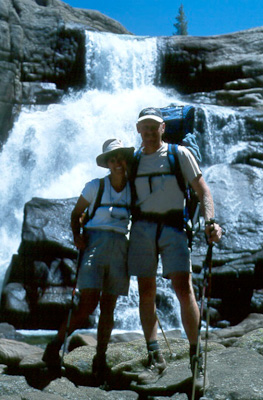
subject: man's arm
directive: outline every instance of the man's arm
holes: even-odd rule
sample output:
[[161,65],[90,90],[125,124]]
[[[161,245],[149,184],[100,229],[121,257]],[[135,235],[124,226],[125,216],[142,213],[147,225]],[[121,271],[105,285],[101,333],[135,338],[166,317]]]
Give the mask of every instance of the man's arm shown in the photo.
[[74,242],[77,248],[83,250],[85,249],[85,242],[80,230],[81,226],[81,219],[84,212],[89,205],[88,201],[81,195],[78,199],[78,200],[71,214],[71,227],[74,238]]
[[191,183],[192,187],[197,194],[200,201],[201,212],[205,220],[206,225],[205,228],[205,232],[209,243],[214,242],[219,242],[221,238],[222,234],[222,230],[220,226],[216,223],[209,223],[214,217],[214,205],[212,196],[209,188],[202,176],[197,176]]

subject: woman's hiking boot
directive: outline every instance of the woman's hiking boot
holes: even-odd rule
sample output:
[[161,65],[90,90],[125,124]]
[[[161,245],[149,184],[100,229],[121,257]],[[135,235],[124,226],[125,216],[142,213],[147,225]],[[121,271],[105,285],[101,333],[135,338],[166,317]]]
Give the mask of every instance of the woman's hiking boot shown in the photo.
[[160,377],[163,376],[166,370],[167,366],[166,362],[160,350],[157,350],[153,351],[149,351],[148,354],[148,363],[146,368],[143,372],[139,374],[137,380],[138,384],[144,384],[153,383],[157,382]]
[[193,376],[194,380],[195,366],[196,363],[196,370],[195,385],[195,389],[198,391],[207,389],[209,385],[208,374],[206,370],[206,376],[204,376],[204,366],[203,357],[201,353],[198,358],[196,355],[195,355],[190,358],[190,365]]
[[60,368],[61,366],[61,358],[59,354],[60,349],[61,347],[61,343],[54,339],[47,345],[43,355],[42,358],[42,359],[46,364],[48,368]]
[[96,382],[98,386],[106,384],[110,374],[111,369],[108,365],[106,361],[106,354],[98,355],[96,354],[93,359],[92,366],[92,372],[95,378]]

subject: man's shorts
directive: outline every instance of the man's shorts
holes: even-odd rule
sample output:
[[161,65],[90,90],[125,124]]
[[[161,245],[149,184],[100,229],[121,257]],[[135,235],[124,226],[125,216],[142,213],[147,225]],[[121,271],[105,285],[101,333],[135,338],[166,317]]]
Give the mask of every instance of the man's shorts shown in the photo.
[[128,258],[128,269],[129,275],[134,275],[140,277],[156,277],[158,261],[158,255],[160,254],[163,267],[163,276],[166,277],[170,274],[178,272],[191,272],[191,264],[190,251],[188,247],[188,241],[186,233],[183,231],[178,231],[176,228],[168,226],[162,226],[158,234],[158,224],[154,222],[150,222],[143,220],[145,221],[136,221],[133,225],[131,231]]
[[79,290],[90,288],[101,290],[106,293],[116,295],[128,296],[129,284],[129,278],[127,268],[128,241],[125,235],[111,231],[95,230],[87,230],[87,246],[84,252],[78,278],[78,286]]

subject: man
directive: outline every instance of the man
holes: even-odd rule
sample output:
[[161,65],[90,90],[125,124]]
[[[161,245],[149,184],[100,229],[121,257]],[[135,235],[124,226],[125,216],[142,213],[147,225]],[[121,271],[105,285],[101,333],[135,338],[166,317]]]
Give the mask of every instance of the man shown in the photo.
[[[190,363],[193,372],[198,338],[199,312],[192,285],[190,251],[188,247],[187,237],[183,227],[184,195],[178,185],[175,175],[171,173],[167,153],[168,144],[162,141],[162,136],[165,130],[165,124],[160,110],[155,108],[147,108],[140,112],[137,124],[137,130],[142,139],[142,152],[133,186],[136,194],[136,200],[133,215],[133,224],[131,232],[129,254],[128,258],[129,274],[137,276],[140,301],[139,307],[141,322],[145,337],[149,356],[148,368],[137,379],[142,384],[156,381],[164,371],[166,367],[166,363],[161,353],[157,339],[157,321],[155,300],[156,296],[156,274],[159,254],[161,256],[163,267],[163,276],[170,279],[180,303],[182,321],[190,346]],[[189,150],[182,146],[178,146],[178,155],[181,168],[185,180],[189,182],[199,197],[202,214],[205,220],[205,231],[208,243],[220,241],[222,233],[220,226],[213,221],[214,215],[213,199],[195,159]],[[198,362],[196,386],[201,386],[203,382],[202,367],[202,358]]]

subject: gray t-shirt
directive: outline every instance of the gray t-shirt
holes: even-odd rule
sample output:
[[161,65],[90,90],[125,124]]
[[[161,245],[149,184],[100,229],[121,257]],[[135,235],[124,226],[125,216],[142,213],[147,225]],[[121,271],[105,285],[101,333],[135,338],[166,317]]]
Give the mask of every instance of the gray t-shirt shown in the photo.
[[[168,145],[167,143],[163,143],[162,145],[155,153],[147,155],[142,153],[135,181],[137,196],[137,200],[136,205],[139,206],[142,212],[153,213],[165,213],[171,210],[183,210],[184,206],[184,194],[180,189],[174,175],[165,175],[171,171],[167,155]],[[178,146],[178,156],[182,172],[186,182],[191,183],[195,177],[202,175],[200,169],[192,153],[185,146]],[[151,178],[151,187],[150,189],[149,176],[140,176],[140,175],[156,173],[163,173],[163,175],[154,177]]]

